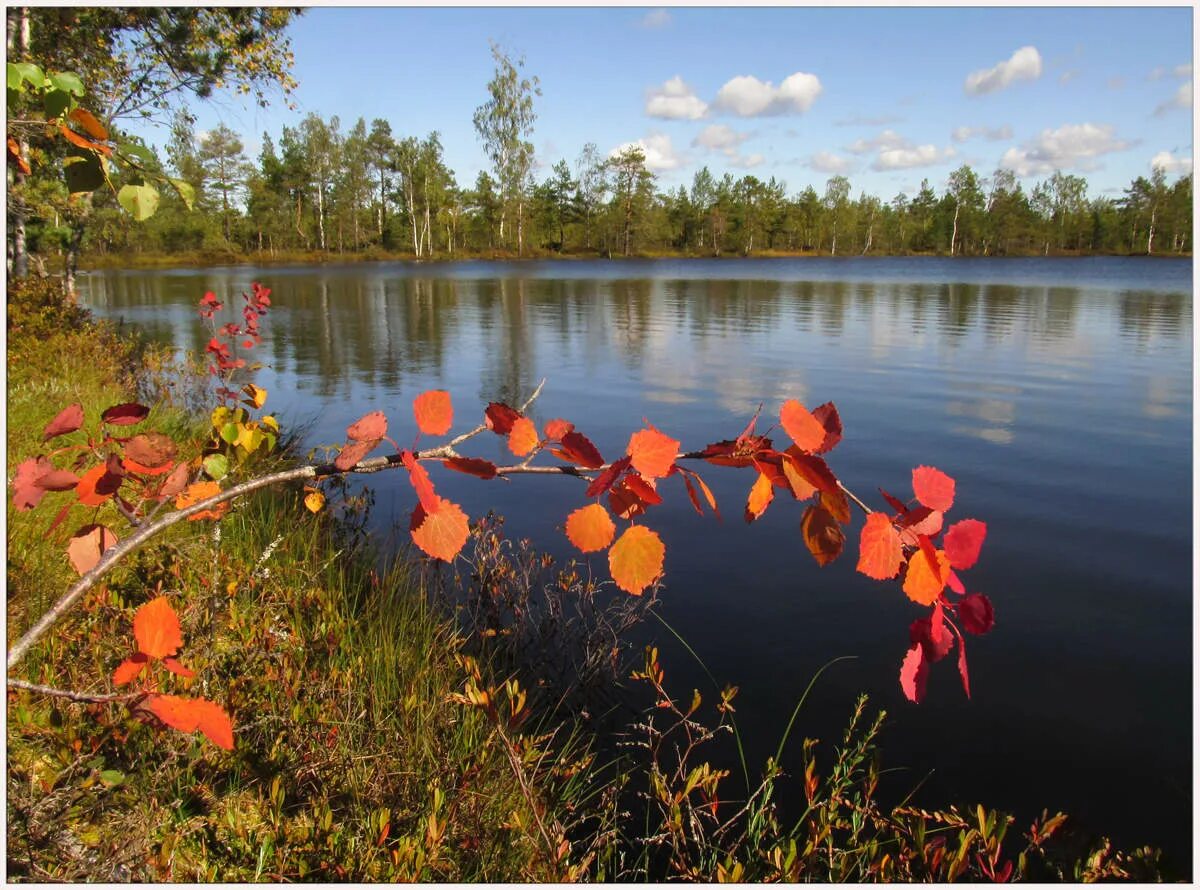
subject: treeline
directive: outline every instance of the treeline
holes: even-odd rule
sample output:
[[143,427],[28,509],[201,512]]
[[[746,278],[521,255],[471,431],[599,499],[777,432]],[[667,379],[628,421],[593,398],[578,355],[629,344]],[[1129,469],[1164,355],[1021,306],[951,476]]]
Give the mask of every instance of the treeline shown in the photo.
[[[387,120],[359,121],[344,131],[338,119],[311,114],[275,139],[264,133],[258,159],[247,160],[241,138],[223,125],[196,138],[190,119],[178,114],[166,154],[172,173],[196,185],[198,207],[189,213],[175,197],[166,194],[159,214],[141,226],[129,226],[116,208],[97,208],[89,227],[89,247],[101,253],[217,251],[271,254],[301,251],[338,254],[377,251],[420,258],[522,252],[615,255],[668,252],[708,256],[798,252],[832,255],[929,253],[984,256],[1061,253],[1182,254],[1192,250],[1192,175],[1168,183],[1163,170],[1135,179],[1119,198],[1089,197],[1085,178],[1058,172],[1026,190],[1011,171],[1001,169],[984,178],[966,165],[954,171],[941,195],[925,179],[916,195],[899,194],[888,202],[862,192],[856,199],[846,176],[832,176],[821,192],[812,186],[790,196],[781,180],[698,171],[690,186],[661,191],[638,148],[606,158],[590,143],[572,164],[560,159],[539,182],[531,175],[505,198],[494,177],[482,171],[470,187],[462,187],[446,164],[437,131],[422,138],[395,135]],[[514,202],[519,201],[523,232],[516,231]]]

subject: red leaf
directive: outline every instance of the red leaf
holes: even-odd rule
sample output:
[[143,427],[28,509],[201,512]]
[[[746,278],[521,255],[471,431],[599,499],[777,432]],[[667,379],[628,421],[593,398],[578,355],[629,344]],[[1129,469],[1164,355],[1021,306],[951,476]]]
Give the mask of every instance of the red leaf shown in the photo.
[[113,684],[117,686],[128,684],[144,671],[149,662],[149,658],[143,653],[139,652],[122,662],[114,672],[112,679]]
[[549,440],[561,440],[564,435],[571,432],[574,428],[573,424],[560,418],[556,418],[547,422],[544,427],[544,435]]
[[83,425],[83,411],[81,403],[75,403],[64,409],[49,422],[43,431],[43,441],[78,430]]
[[766,476],[774,488],[780,488],[791,492],[791,486],[782,466],[786,459],[783,455],[777,452],[760,452],[752,461],[754,467],[761,474]]
[[818,452],[828,433],[822,423],[797,400],[789,399],[782,406],[780,416],[782,426],[798,448],[807,453]]
[[644,429],[640,430],[631,435],[627,451],[633,466],[641,475],[650,478],[664,477],[668,474],[679,452],[680,441],[667,436],[651,425]]
[[133,624],[133,631],[139,651],[151,658],[162,658],[176,654],[183,641],[178,617],[165,596],[160,596],[142,605],[136,612]]
[[379,443],[380,438],[362,441],[350,441],[335,458],[334,465],[338,470],[347,471],[363,460]]
[[817,419],[825,430],[825,436],[816,453],[824,453],[830,451],[841,441],[843,434],[843,426],[834,402],[826,402],[812,411],[813,417]]
[[628,474],[622,482],[641,502],[648,506],[661,504],[663,499],[658,493],[652,483],[637,474]]
[[468,517],[458,505],[444,498],[439,498],[436,511],[428,512],[419,504],[415,508],[410,526],[413,539],[419,548],[430,556],[448,562],[452,561],[462,549],[469,535]]
[[924,657],[924,651],[922,645],[914,644],[908,651],[901,668],[900,677],[900,683],[905,696],[911,701],[918,703],[924,698],[929,670],[929,666]]
[[608,494],[610,508],[618,516],[624,519],[632,519],[646,512],[646,504],[627,485],[624,479],[621,483],[611,488]]
[[973,634],[979,635],[984,634],[991,630],[994,625],[994,610],[989,598],[982,594],[968,594],[957,605],[960,618],[964,629]]
[[572,430],[568,430],[559,437],[562,446],[561,450],[568,460],[594,470],[604,465],[604,460],[595,445],[585,436]]
[[95,567],[105,552],[116,544],[118,539],[115,534],[103,526],[93,524],[82,527],[75,532],[70,541],[67,551],[70,562],[77,572],[82,576]]
[[790,458],[794,468],[816,489],[832,493],[840,491],[836,477],[822,458],[804,453],[795,446],[791,446],[785,453]]
[[155,468],[165,466],[176,457],[178,450],[176,443],[167,435],[156,432],[149,432],[134,436],[124,443],[123,448],[125,458],[145,467]]
[[965,519],[954,524],[947,531],[942,544],[953,568],[963,570],[971,568],[977,560],[986,536],[986,523],[973,519]]
[[120,426],[138,424],[149,415],[149,408],[136,403],[123,403],[106,409],[101,415],[101,420],[108,424]]
[[684,482],[689,499],[699,516],[704,515],[698,495],[687,473],[685,472],[680,474]]
[[31,168],[28,162],[21,156],[19,145],[14,137],[10,136],[7,139],[7,151],[10,162],[15,163],[18,168],[26,176],[31,175]]
[[867,516],[860,535],[860,554],[857,566],[858,571],[877,580],[887,580],[895,577],[903,561],[903,553],[899,537],[888,515],[878,512],[872,512]]
[[54,470],[53,464],[44,457],[28,458],[18,466],[12,483],[13,489],[13,504],[15,509],[19,511],[26,511],[36,507],[46,492],[35,484],[37,479]]
[[386,417],[382,411],[374,411],[365,415],[348,427],[346,432],[349,439],[356,442],[373,442],[372,447],[387,434],[387,422]]
[[895,511],[900,514],[908,513],[906,504],[893,496],[883,489],[879,487],[880,494]]
[[539,442],[537,430],[532,421],[524,417],[519,417],[512,423],[508,436],[508,446],[510,451],[519,458],[527,455],[536,448]]
[[773,487],[769,477],[760,471],[749,493],[744,513],[745,521],[750,524],[763,514],[773,499],[774,495]]
[[633,595],[639,595],[661,575],[666,548],[657,534],[644,526],[634,525],[627,529],[609,550],[609,562],[611,574],[618,587]]
[[969,700],[971,696],[965,639],[959,635],[959,647],[958,668],[965,693]]
[[496,478],[496,465],[483,459],[456,457],[444,460],[443,464],[448,468],[484,479]]
[[[810,499],[817,491],[817,487],[810,482],[806,475],[802,473],[794,456],[785,452],[781,461],[781,467],[789,489],[795,499],[801,501]],[[796,455],[800,454],[797,448]]]
[[61,492],[75,488],[80,480],[74,473],[64,470],[53,470],[39,477],[34,484],[39,488],[45,491]]
[[427,514],[432,514],[438,510],[442,499],[436,495],[431,479],[428,473],[416,459],[412,452],[406,450],[401,453],[401,458],[404,465],[408,470],[410,481],[418,497],[420,504]]
[[86,506],[100,506],[117,491],[121,484],[122,478],[109,473],[105,464],[99,464],[92,468],[80,478],[75,488],[79,502]]
[[801,530],[805,544],[820,566],[825,566],[840,555],[844,547],[845,536],[835,517],[822,506],[814,504],[808,507],[802,517]]
[[168,695],[150,695],[143,705],[165,724],[182,732],[189,733],[198,730],[214,744],[226,750],[233,750],[233,726],[229,715],[216,703],[203,699],[189,699]]
[[955,594],[962,595],[966,594],[965,586],[957,574],[952,569],[948,572],[947,581],[947,585]]
[[48,536],[63,522],[69,513],[72,503],[68,500],[61,508],[55,516],[45,534]]
[[523,416],[505,403],[492,402],[485,408],[485,425],[499,435],[507,436],[510,432],[514,423]]
[[630,466],[631,460],[627,455],[617,460],[606,470],[601,473],[588,487],[585,493],[586,497],[597,497],[607,491],[615,482],[622,472]]
[[609,546],[615,534],[615,526],[606,509],[598,503],[593,503],[573,511],[568,517],[565,529],[567,537],[578,549],[585,553],[601,550]]
[[910,625],[910,642],[921,644],[924,648],[924,658],[931,663],[941,660],[951,650],[953,643],[953,637],[947,630],[943,621],[938,640],[933,640],[933,623],[931,615],[914,620]]
[[919,466],[913,470],[912,479],[914,494],[920,503],[934,510],[945,512],[949,510],[953,504],[955,492],[955,483],[953,479],[935,468],[926,466]]
[[453,412],[450,394],[443,390],[429,390],[417,396],[413,404],[414,414],[418,428],[421,432],[430,435],[444,435],[452,427]]

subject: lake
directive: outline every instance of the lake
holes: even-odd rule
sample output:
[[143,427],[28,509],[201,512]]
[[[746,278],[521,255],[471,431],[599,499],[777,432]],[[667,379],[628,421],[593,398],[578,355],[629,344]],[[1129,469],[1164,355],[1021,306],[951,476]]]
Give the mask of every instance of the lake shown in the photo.
[[[80,279],[85,304],[178,347],[202,350],[209,337],[194,308],[206,289],[230,300],[257,279],[273,289],[257,381],[286,425],[309,424],[308,443],[341,443],[347,425],[369,410],[385,410],[393,437],[406,447],[415,434],[410,401],[428,387],[452,392],[458,430],[474,424],[489,400],[519,404],[544,376],[548,382],[532,416],[569,418],[611,459],[645,419],[691,448],[738,435],[761,401],[768,425],[784,399],[837,403],[846,435],[828,461],[847,486],[881,510],[877,486],[908,498],[913,466],[931,464],[956,477],[958,494],[949,519],[984,519],[989,531],[980,562],[965,574],[970,589],[986,592],[996,607],[996,629],[969,641],[973,700],[966,700],[951,658],[934,666],[925,703],[907,703],[897,681],[912,619],[923,614],[898,588],[856,574],[858,516],[843,557],[822,570],[801,545],[798,506],[780,499],[751,527],[740,518],[752,477],[746,471],[700,466],[723,510],[725,522],[695,515],[676,479],[663,482],[668,501],[646,517],[668,544],[662,615],[696,650],[719,681],[740,685],[736,711],[754,766],[773,750],[799,696],[818,668],[839,655],[855,656],[826,670],[805,705],[796,732],[834,744],[860,690],[889,713],[881,743],[891,788],[927,806],[980,802],[1016,813],[1020,831],[1046,806],[1123,845],[1160,844],[1174,867],[1190,875],[1192,826],[1192,514],[1193,306],[1191,261],[1138,258],[1036,259],[811,259],[343,265],[96,272]],[[559,526],[583,500],[578,482],[527,477],[507,486],[435,470],[438,487],[476,518],[491,507],[507,516],[506,530],[565,558],[573,553]],[[400,473],[372,476],[377,528],[406,522],[415,497]],[[679,696],[712,687],[684,652],[658,629],[668,681]],[[502,461],[503,442],[492,435],[475,439],[471,454]],[[784,766],[796,772],[800,738],[793,737]]]

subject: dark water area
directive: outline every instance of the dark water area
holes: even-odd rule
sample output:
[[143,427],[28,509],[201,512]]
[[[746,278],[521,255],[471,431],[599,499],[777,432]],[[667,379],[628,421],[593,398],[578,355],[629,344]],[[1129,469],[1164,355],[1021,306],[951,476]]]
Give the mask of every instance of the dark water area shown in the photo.
[[[342,442],[346,425],[370,410],[385,410],[393,437],[406,446],[415,436],[411,398],[429,387],[451,391],[459,430],[474,422],[488,400],[519,402],[545,377],[533,419],[568,418],[610,458],[621,453],[643,417],[692,448],[738,434],[761,401],[769,415],[786,399],[837,403],[846,431],[829,464],[850,487],[879,509],[878,485],[906,498],[913,466],[931,464],[956,477],[958,496],[948,519],[984,519],[990,531],[979,564],[964,574],[970,590],[988,593],[997,609],[993,633],[968,639],[973,699],[965,698],[951,658],[935,666],[923,705],[906,702],[897,683],[911,621],[923,613],[892,583],[877,583],[856,573],[858,516],[845,555],[822,570],[801,545],[798,505],[778,499],[753,527],[740,520],[751,478],[745,471],[700,467],[722,506],[725,522],[696,516],[676,479],[663,482],[667,500],[645,519],[668,544],[662,615],[693,647],[719,682],[738,684],[737,715],[752,769],[772,753],[800,694],[820,667],[839,655],[855,656],[826,670],[804,706],[783,764],[796,773],[802,734],[835,743],[859,691],[888,712],[882,743],[890,791],[898,797],[920,784],[914,802],[928,806],[983,803],[1016,813],[1020,831],[1045,807],[1124,846],[1158,844],[1179,877],[1192,868],[1193,310],[1191,261],[1139,259],[910,259],[378,264],[93,273],[80,282],[88,306],[178,347],[202,350],[209,336],[194,309],[205,289],[232,296],[259,280],[274,290],[255,382],[270,391],[269,406],[289,427],[308,422],[310,444]],[[438,487],[475,517],[493,508],[506,516],[506,530],[564,558],[574,554],[559,527],[584,500],[573,480],[526,478],[508,486],[435,471]],[[406,522],[415,498],[400,474],[369,477],[378,498],[373,519],[381,533]],[[681,697],[712,685],[669,634],[653,626],[669,682]],[[474,439],[471,454],[504,461],[500,438]]]

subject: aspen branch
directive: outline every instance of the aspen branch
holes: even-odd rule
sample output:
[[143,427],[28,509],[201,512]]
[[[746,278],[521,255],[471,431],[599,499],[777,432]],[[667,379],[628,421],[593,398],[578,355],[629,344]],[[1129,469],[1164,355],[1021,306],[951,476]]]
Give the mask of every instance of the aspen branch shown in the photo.
[[16,679],[7,679],[7,687],[25,690],[49,696],[67,699],[75,702],[88,703],[103,703],[123,701],[130,701],[146,694],[142,692],[100,694],[86,693],[70,690],[66,690]]

